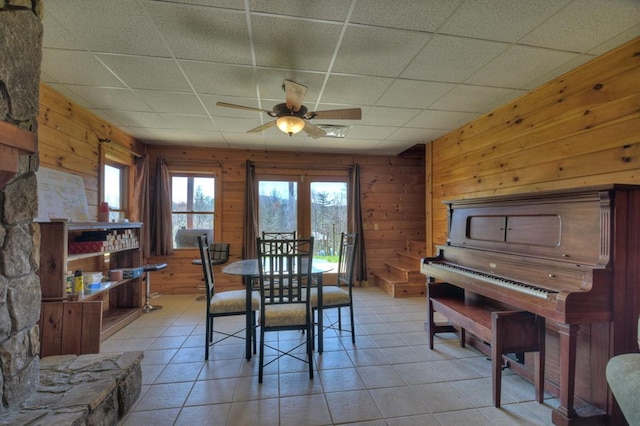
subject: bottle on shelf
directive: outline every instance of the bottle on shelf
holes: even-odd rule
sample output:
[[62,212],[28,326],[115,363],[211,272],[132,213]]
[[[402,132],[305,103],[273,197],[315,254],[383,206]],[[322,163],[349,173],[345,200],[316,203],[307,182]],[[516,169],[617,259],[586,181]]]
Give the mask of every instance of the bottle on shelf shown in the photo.
[[84,281],[83,274],[81,270],[76,270],[74,274],[74,294],[80,296],[84,296]]

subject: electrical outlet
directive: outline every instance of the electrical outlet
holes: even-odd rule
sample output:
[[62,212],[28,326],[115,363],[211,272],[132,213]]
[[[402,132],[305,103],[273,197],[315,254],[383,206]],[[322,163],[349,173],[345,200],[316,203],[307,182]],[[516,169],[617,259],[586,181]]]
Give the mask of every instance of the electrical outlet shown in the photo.
[[374,224],[374,230],[377,231],[378,229],[378,224],[376,224],[378,223]]

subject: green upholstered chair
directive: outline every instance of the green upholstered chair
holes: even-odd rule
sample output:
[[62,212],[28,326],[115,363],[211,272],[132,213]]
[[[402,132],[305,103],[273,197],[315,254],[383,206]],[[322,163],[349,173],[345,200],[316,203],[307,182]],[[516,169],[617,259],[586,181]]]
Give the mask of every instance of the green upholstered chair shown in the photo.
[[[627,422],[631,425],[640,425],[640,353],[628,353],[615,356],[608,361],[606,369],[606,376],[611,390]],[[640,347],[640,318],[638,324],[638,343]]]

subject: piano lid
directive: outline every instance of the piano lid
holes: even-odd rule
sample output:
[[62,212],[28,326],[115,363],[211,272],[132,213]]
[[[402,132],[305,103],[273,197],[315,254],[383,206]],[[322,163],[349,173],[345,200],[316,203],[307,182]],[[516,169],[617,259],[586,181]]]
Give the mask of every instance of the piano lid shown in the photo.
[[[594,267],[606,267],[610,258],[611,215],[612,200],[609,192],[615,187],[611,186],[538,193],[446,201],[449,211],[448,245],[465,248],[471,248],[553,260]],[[635,187],[615,185],[616,189],[623,187]]]

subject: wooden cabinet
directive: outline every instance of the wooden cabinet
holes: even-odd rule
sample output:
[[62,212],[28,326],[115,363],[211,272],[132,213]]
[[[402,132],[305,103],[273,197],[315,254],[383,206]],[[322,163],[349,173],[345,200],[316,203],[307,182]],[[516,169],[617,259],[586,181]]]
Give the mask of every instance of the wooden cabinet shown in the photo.
[[141,276],[114,281],[105,281],[86,289],[84,295],[70,298],[67,293],[66,272],[79,270],[85,272],[102,272],[106,277],[111,269],[136,268],[142,267],[142,256],[139,243],[142,223],[113,223],[91,222],[86,223],[44,222],[39,224],[41,235],[39,274],[42,292],[42,304],[40,324],[41,340],[41,356],[65,354],[99,353],[100,342],[112,335],[141,315],[144,295]]

